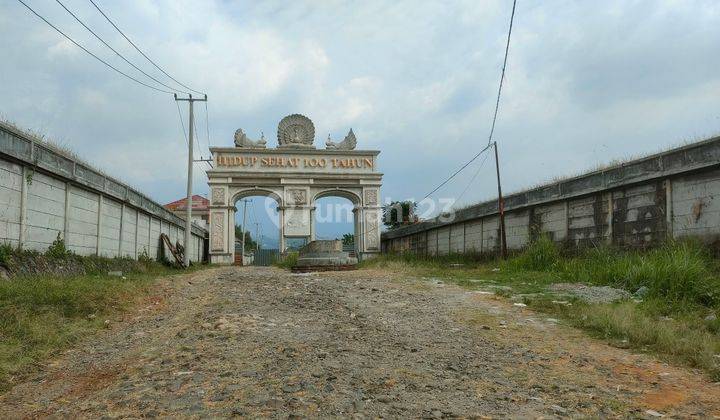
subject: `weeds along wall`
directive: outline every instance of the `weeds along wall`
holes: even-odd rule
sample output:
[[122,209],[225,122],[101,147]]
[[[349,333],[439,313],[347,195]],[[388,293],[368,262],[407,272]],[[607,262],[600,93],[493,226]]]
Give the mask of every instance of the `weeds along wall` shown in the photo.
[[[505,197],[507,246],[511,249],[522,249],[535,237],[544,233],[555,241],[569,247],[581,247],[603,244],[609,244],[632,248],[653,246],[670,238],[696,237],[706,243],[718,243],[720,239],[720,136],[668,151],[514,194]],[[406,252],[424,255],[442,255],[452,253],[495,253],[499,251],[500,243],[497,200],[492,200],[457,211],[452,220],[443,221],[436,219],[402,227],[382,234],[382,252]]]
[[[0,124],[0,242],[44,252],[60,234],[68,249],[80,255],[119,256],[137,258],[144,254],[154,259],[160,255],[160,233],[166,233],[174,244],[184,242],[184,220],[174,215],[163,207],[130,187],[98,172],[68,155],[53,149],[40,141],[5,124]],[[193,225],[192,243],[189,249],[191,260],[200,261],[205,259],[204,253],[207,230]],[[171,253],[166,249],[165,255],[171,258]]]

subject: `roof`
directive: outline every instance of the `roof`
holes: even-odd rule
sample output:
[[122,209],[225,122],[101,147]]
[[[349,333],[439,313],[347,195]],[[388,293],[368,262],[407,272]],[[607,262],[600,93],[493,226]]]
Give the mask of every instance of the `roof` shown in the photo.
[[[209,204],[210,204],[208,199],[200,195],[192,195],[192,210],[208,210]],[[186,205],[187,199],[185,198],[180,199],[164,205],[165,208],[171,211],[183,210],[186,209]]]

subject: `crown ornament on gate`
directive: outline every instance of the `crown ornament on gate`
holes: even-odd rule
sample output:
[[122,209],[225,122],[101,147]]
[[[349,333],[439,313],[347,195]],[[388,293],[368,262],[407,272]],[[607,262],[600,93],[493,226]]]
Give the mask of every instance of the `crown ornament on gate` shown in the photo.
[[[277,132],[278,144],[278,148],[314,149],[315,129],[313,122],[306,116],[299,114],[292,114],[285,117],[279,122]],[[354,150],[356,146],[357,142],[356,136],[351,128],[343,140],[335,143],[328,134],[326,145],[326,150]],[[243,148],[252,148],[257,149],[266,147],[266,141],[263,134],[259,140],[251,140],[242,129],[236,130],[234,139],[236,147]]]
[[306,116],[299,114],[292,114],[283,118],[278,125],[278,148],[314,148],[315,127],[312,121]]

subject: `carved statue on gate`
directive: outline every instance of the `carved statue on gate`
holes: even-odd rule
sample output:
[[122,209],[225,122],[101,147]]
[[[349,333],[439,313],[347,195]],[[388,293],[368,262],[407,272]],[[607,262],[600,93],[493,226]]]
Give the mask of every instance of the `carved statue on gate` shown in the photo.
[[256,141],[249,139],[245,132],[240,128],[235,131],[234,140],[236,147],[245,148],[266,148],[266,141],[263,134],[261,132],[261,138]]
[[355,148],[357,141],[354,133],[351,127],[349,132],[346,136],[343,141],[337,142],[333,142],[329,134],[326,143],[326,148],[332,150],[352,150]]

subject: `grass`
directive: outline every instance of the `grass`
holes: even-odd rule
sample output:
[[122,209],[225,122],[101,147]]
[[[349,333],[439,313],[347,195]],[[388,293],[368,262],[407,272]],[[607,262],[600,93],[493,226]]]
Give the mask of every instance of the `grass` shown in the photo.
[[[487,289],[504,296],[521,295],[523,301],[534,309],[550,314],[616,345],[654,353],[667,360],[704,370],[715,380],[720,380],[720,320],[709,315],[720,316],[720,264],[701,244],[692,242],[675,242],[649,251],[628,251],[608,247],[587,250],[578,255],[565,255],[559,247],[547,238],[541,238],[522,252],[505,261],[494,260],[475,255],[449,255],[436,258],[424,258],[411,255],[383,255],[374,260],[363,262],[362,266],[383,268],[414,277],[437,277],[471,289]],[[559,298],[548,290],[549,285],[563,282],[617,287],[635,293],[641,288],[643,297],[609,304],[590,304],[575,300],[569,305],[552,303]]]
[[[9,389],[25,374],[48,358],[67,348],[80,338],[105,327],[105,321],[128,309],[141,296],[147,294],[154,280],[159,276],[185,272],[153,262],[145,262],[138,265],[136,272],[123,272],[124,278],[100,273],[63,277],[50,275],[14,278],[0,281],[0,392]],[[94,260],[92,266],[97,267]]]
[[297,264],[298,252],[294,251],[288,251],[286,255],[280,257],[274,261],[273,265],[277,267],[286,269],[290,269]]

